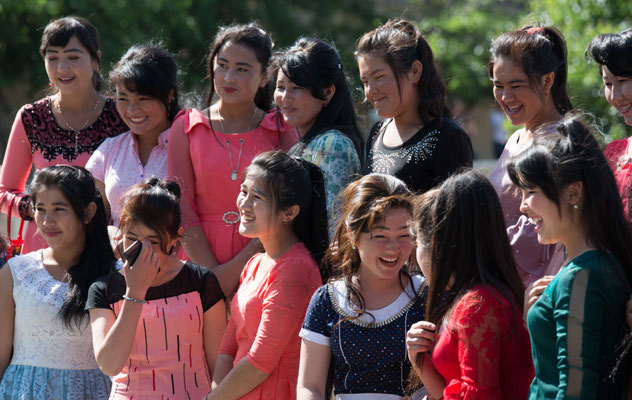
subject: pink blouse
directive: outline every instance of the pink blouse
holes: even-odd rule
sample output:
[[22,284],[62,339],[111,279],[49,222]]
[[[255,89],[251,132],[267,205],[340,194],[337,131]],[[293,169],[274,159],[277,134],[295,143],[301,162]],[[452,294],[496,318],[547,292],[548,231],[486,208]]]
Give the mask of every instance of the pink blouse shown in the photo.
[[105,184],[105,193],[111,209],[111,224],[118,227],[123,207],[123,194],[134,185],[142,182],[146,179],[153,176],[163,179],[167,177],[167,148],[170,130],[168,129],[161,133],[158,139],[158,143],[152,150],[145,166],[141,163],[138,154],[138,146],[136,137],[129,131],[116,137],[106,139],[95,152],[86,164],[86,168],[93,174],[94,178]]

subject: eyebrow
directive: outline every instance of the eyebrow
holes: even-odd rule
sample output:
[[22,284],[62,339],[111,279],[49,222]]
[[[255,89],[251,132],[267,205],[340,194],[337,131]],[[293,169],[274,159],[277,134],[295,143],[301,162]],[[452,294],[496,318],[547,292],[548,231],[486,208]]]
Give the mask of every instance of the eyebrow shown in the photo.
[[[72,48],[70,49],[64,50],[63,53],[67,53],[76,52],[83,54],[85,52],[78,48]],[[59,53],[59,51],[52,49],[46,49],[45,53]]]
[[[506,83],[508,84],[523,83],[527,82],[527,80],[521,79],[515,79],[508,82]],[[499,83],[500,81],[495,79],[491,81],[495,83]]]
[[[50,205],[57,206],[68,206],[70,205],[66,202],[61,201],[59,202],[55,202]],[[35,206],[40,206],[45,204],[41,202],[39,202],[35,204],[37,205]]]
[[[377,229],[389,230],[390,231],[391,229],[385,226],[381,225],[377,225],[373,227],[374,230]],[[407,230],[409,229],[408,225],[404,225],[404,226],[394,229],[395,230]]]
[[[250,64],[246,62],[236,62],[236,65],[241,66],[246,66],[252,68],[254,67]],[[222,57],[218,57],[217,60],[222,62],[229,63],[230,61]]]
[[[127,234],[129,237],[130,235],[136,237],[140,236],[132,231],[128,231]],[[159,239],[161,238],[157,235],[150,235],[146,238],[153,239]]]

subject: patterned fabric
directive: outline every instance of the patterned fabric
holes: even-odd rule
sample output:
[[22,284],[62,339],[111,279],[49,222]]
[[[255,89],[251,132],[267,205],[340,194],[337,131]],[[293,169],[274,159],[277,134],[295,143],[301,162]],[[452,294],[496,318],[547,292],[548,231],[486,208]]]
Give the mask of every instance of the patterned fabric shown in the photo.
[[416,192],[424,192],[445,180],[450,175],[462,167],[471,167],[473,160],[473,152],[470,140],[466,133],[452,120],[445,118],[438,118],[425,125],[409,139],[399,146],[386,146],[383,141],[385,131],[392,119],[379,121],[372,129],[366,144],[366,161],[362,172],[365,176],[370,173],[381,173],[395,176],[405,182],[410,190]]
[[[13,353],[10,366],[4,374],[0,388],[0,399],[9,398],[41,399],[82,398],[106,399],[110,380],[99,371],[93,352],[91,329],[87,317],[82,328],[68,329],[57,314],[68,293],[68,284],[54,280],[42,263],[42,250],[34,252],[13,258],[8,263],[14,280],[13,295],[15,306],[15,319]],[[68,396],[59,394],[68,392]]]
[[499,291],[488,286],[477,285],[460,298],[449,316],[449,321],[442,327],[440,335],[432,354],[434,366],[445,380],[446,385],[443,395],[445,400],[454,399],[525,399],[534,375],[533,365],[529,348],[529,336],[522,322],[521,313],[517,304],[510,303]]
[[[211,381],[205,355],[203,332],[204,328],[203,323],[204,313],[224,297],[215,276],[209,269],[187,262],[173,280],[162,285],[149,288],[136,331],[134,343],[127,362],[119,374],[113,378],[113,386],[110,400],[130,399],[159,399],[164,395],[163,399],[200,399],[209,392]],[[125,279],[119,272],[114,272],[99,279],[90,288],[86,309],[99,308],[111,309],[116,316],[120,314],[126,288]]]
[[143,182],[148,178],[154,176],[163,179],[167,177],[167,148],[170,129],[166,129],[158,138],[158,144],[153,147],[147,162],[144,167],[139,158],[137,140],[130,131],[113,138],[106,139],[94,153],[85,167],[93,174],[94,178],[105,184],[105,194],[111,210],[111,225],[118,226],[123,207],[123,196],[128,189],[137,184]]
[[613,141],[604,149],[604,154],[614,174],[622,201],[624,213],[629,222],[630,219],[629,201],[630,199],[630,189],[632,182],[632,158],[630,144],[632,141],[632,137]]
[[423,320],[427,287],[424,278],[416,275],[406,289],[393,303],[379,310],[370,310],[355,320],[343,320],[358,315],[348,300],[346,287],[343,281],[335,281],[320,287],[312,297],[300,335],[305,340],[331,347],[332,355],[335,364],[334,381],[334,391],[336,395],[351,393],[377,393],[404,396],[406,392],[406,383],[411,367],[407,354],[405,343],[406,335],[413,323]]
[[613,382],[608,376],[618,354],[617,346],[626,332],[625,313],[626,303],[631,290],[620,264],[612,254],[595,250],[585,252],[569,262],[550,283],[528,313],[527,323],[531,339],[535,376],[530,388],[529,399],[621,399],[627,399],[629,374],[625,367],[620,369]]
[[[329,218],[328,223],[329,237],[332,237],[341,212],[340,193],[353,180],[353,176],[360,172],[360,161],[355,147],[350,139],[340,131],[332,129],[320,134],[313,138],[301,152],[301,157],[320,167],[324,175],[327,209]],[[288,153],[292,154],[301,143],[297,143]]]

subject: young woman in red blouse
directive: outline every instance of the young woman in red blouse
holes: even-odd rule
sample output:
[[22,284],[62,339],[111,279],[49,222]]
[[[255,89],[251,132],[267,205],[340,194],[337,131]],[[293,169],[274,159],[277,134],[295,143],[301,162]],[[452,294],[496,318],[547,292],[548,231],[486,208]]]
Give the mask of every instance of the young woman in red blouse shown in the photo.
[[522,322],[521,307],[523,303],[524,287],[518,274],[506,232],[500,204],[494,189],[487,179],[478,173],[470,171],[448,178],[439,189],[428,192],[420,197],[415,208],[413,227],[417,234],[417,257],[422,270],[429,283],[426,320],[413,324],[407,335],[407,351],[418,375],[432,399],[525,399],[535,372],[531,358],[529,336]]

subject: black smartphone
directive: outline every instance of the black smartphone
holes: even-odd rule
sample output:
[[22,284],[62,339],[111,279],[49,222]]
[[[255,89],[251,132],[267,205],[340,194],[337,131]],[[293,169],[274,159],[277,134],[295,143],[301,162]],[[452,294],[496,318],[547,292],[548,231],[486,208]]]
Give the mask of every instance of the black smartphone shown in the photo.
[[128,262],[131,267],[135,262],[139,255],[142,248],[142,242],[138,240],[136,240],[128,247],[123,251],[123,256]]

